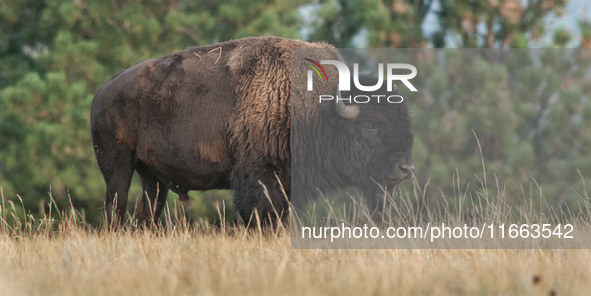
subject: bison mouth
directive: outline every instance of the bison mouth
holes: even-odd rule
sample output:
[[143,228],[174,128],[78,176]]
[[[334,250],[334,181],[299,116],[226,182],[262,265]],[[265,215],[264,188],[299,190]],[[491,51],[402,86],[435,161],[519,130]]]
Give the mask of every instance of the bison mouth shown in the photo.
[[393,190],[395,186],[410,178],[414,170],[414,167],[409,159],[396,161],[393,164],[387,165],[388,169],[384,173],[378,174],[379,178],[371,177],[371,184],[366,184],[361,186],[363,192],[367,199],[368,205],[371,210],[379,209],[383,201],[384,195]]
[[398,161],[390,168],[393,168],[383,175],[384,184],[388,186],[394,186],[399,184],[405,180],[410,178],[414,170],[414,167],[410,159],[403,161]]
[[385,180],[384,185],[389,186],[395,186],[401,183],[405,180],[409,178],[410,177],[406,177],[402,179],[386,179],[386,182]]

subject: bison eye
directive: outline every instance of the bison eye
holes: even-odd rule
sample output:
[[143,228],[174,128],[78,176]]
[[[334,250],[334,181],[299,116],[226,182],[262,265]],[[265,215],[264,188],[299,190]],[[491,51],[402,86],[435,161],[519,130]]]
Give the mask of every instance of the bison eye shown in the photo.
[[377,135],[378,131],[378,127],[376,124],[372,123],[368,123],[364,125],[363,133],[366,137],[370,138],[374,138]]
[[366,129],[370,131],[377,131],[377,124],[373,123],[369,123],[366,125]]

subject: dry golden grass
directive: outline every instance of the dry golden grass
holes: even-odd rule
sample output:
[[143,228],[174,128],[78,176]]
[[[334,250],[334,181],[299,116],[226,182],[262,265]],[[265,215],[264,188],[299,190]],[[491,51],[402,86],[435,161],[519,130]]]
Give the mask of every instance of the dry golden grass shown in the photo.
[[5,295],[589,295],[591,288],[591,252],[587,250],[291,250],[289,232],[262,235],[238,229],[229,229],[233,234],[226,234],[203,227],[197,230],[177,230],[143,231],[121,230],[115,233],[98,232],[75,226],[62,228],[54,233],[0,233],[0,294]]
[[[55,211],[42,219],[35,219],[31,214],[16,219],[14,206],[6,208],[3,195],[0,214],[0,295],[486,295],[591,295],[591,250],[407,250],[397,249],[375,250],[292,250],[289,230],[284,229],[262,234],[261,229],[247,230],[242,227],[230,227],[220,211],[221,229],[202,221],[191,224],[178,213],[167,208],[164,219],[166,226],[150,230],[139,230],[132,222],[114,232],[96,230],[85,223],[81,214],[72,207],[69,211],[60,211],[55,205]],[[519,207],[517,213],[505,203],[502,196],[490,197],[485,183],[484,189],[474,194],[486,203],[475,203],[473,210],[481,215],[483,221],[494,223],[529,223],[535,221],[550,223],[550,218],[535,214],[531,207]],[[414,211],[409,200],[401,206],[394,206],[400,220],[391,225],[408,221],[440,222],[445,213],[447,223],[462,225],[470,220],[450,206],[444,206],[444,213]],[[573,221],[576,227],[590,228],[591,198],[586,189],[582,193],[581,215],[556,214],[566,221]],[[418,186],[414,198],[419,201],[421,192]],[[12,224],[6,222],[9,216],[15,217]],[[332,219],[338,219],[338,213],[331,213]]]

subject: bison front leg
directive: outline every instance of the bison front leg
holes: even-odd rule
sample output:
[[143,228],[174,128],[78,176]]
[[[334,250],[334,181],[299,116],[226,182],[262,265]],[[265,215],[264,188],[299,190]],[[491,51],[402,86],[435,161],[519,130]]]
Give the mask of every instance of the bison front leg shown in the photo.
[[260,223],[265,227],[276,227],[284,218],[288,216],[289,210],[290,179],[285,169],[278,169],[269,165],[256,170],[235,170],[232,175],[232,188],[234,191],[234,201],[236,209],[245,224],[251,227],[255,227]]

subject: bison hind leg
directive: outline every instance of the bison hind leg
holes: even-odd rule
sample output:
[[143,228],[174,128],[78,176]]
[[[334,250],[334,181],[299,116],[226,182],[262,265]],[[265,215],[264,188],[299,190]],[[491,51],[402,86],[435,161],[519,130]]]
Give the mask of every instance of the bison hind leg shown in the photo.
[[140,163],[137,170],[141,180],[143,193],[141,199],[140,204],[137,210],[137,218],[141,225],[149,226],[157,224],[165,206],[169,188],[154,176],[150,171],[141,164]]
[[97,160],[105,181],[107,189],[105,201],[105,208],[107,223],[107,227],[111,227],[115,221],[122,225],[126,214],[128,196],[128,192],[131,182],[134,170],[135,158],[131,155],[126,154],[119,151],[114,151],[110,153],[107,151],[97,153]]

